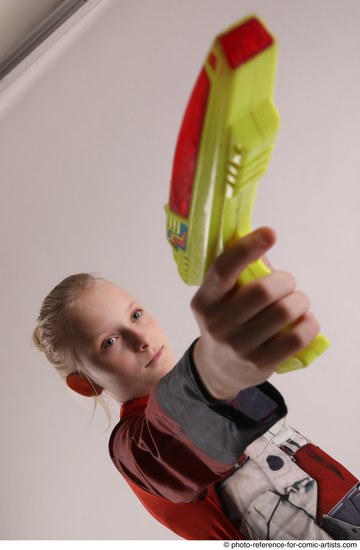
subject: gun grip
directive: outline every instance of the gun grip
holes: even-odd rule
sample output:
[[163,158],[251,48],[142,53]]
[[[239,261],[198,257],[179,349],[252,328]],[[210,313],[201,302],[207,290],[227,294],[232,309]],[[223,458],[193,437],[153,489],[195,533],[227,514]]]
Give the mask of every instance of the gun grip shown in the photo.
[[[314,360],[329,347],[330,343],[328,339],[323,334],[318,334],[310,344],[301,350],[292,357],[282,362],[276,370],[276,372],[280,374],[307,367]],[[251,264],[242,272],[238,278],[239,285],[243,285],[249,282],[264,276],[270,273],[270,270],[263,261],[259,259]]]

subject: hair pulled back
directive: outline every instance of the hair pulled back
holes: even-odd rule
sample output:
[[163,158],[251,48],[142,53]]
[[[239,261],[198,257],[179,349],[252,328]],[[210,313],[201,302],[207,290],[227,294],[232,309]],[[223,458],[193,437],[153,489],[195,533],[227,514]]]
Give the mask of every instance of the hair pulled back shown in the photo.
[[96,282],[103,279],[92,274],[84,273],[78,273],[70,276],[66,278],[51,290],[44,300],[41,307],[36,327],[33,333],[33,340],[38,350],[45,354],[50,363],[52,363],[62,378],[65,379],[71,372],[81,372],[85,374],[84,368],[76,352],[75,341],[74,322],[76,318],[77,305],[81,294],[86,290],[92,287]]

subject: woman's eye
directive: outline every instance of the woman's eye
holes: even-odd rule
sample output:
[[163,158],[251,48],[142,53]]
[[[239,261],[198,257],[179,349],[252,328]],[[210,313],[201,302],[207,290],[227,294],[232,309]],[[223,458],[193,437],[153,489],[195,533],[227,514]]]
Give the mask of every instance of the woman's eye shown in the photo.
[[136,310],[135,310],[132,315],[132,319],[135,320],[139,319],[143,315],[143,311],[140,309]]
[[104,340],[103,344],[103,348],[105,348],[105,349],[112,346],[116,341],[116,338],[114,337],[110,337],[105,340]]

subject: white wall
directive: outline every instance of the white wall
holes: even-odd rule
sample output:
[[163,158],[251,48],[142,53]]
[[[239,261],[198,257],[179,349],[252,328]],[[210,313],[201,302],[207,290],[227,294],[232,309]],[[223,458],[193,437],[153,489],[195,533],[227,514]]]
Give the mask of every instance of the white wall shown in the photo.
[[91,422],[91,410],[84,408],[67,392],[54,370],[31,346],[30,339],[42,298],[57,282],[70,273],[95,270],[136,293],[164,324],[178,356],[198,334],[188,304],[194,290],[185,286],[178,276],[165,238],[163,205],[167,200],[173,150],[186,101],[213,36],[243,15],[254,12],[262,16],[281,42],[276,98],[283,121],[268,174],[261,182],[253,225],[270,224],[280,236],[270,258],[274,265],[295,273],[300,287],[306,290],[333,346],[307,370],[271,378],[287,398],[291,422],[359,476],[359,465],[359,281],[359,139],[360,115],[358,101],[360,35],[358,31],[360,4],[355,0],[340,1],[232,0],[151,0],[147,1],[113,0],[75,36],[71,34],[32,79],[24,76],[12,98],[0,112],[1,217],[1,342],[2,394],[0,414],[2,440],[1,461],[1,539],[162,539],[175,537],[151,519],[132,495],[108,458],[106,422],[100,410]]

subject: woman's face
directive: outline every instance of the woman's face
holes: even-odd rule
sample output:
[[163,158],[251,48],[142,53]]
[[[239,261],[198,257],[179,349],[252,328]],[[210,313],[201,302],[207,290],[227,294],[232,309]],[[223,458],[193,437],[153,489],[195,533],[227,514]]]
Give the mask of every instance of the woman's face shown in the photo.
[[98,280],[95,285],[83,292],[80,297],[75,325],[80,335],[77,350],[92,381],[120,402],[148,394],[156,384],[174,365],[174,358],[166,337],[158,321],[147,312],[135,298],[111,282]]

